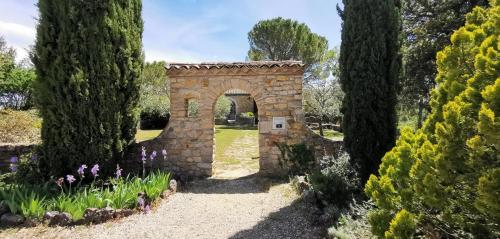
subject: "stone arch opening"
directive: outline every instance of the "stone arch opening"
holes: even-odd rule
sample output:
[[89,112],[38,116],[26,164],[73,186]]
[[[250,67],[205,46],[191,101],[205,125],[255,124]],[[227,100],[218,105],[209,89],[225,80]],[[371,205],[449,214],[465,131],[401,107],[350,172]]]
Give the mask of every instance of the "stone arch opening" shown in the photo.
[[231,106],[238,109],[234,109],[236,114],[233,119],[230,115],[224,124],[219,119],[217,122],[214,116],[213,160],[212,163],[212,175],[218,178],[233,178],[251,175],[259,172],[260,168],[260,162],[259,127],[254,122],[254,118],[246,118],[239,114],[247,112],[254,112],[254,104],[256,109],[257,107],[253,96],[245,90],[231,88],[226,90],[215,99],[213,103],[214,112],[218,101],[222,97],[228,97],[231,102]]
[[[277,146],[278,143],[293,144],[304,142],[307,133],[304,123],[304,115],[302,109],[302,93],[303,63],[294,61],[262,61],[258,62],[210,63],[193,64],[179,63],[171,63],[166,66],[167,74],[170,80],[171,117],[169,123],[161,134],[153,140],[141,142],[139,146],[145,146],[151,149],[166,149],[169,157],[161,163],[162,167],[177,174],[198,177],[205,177],[212,176],[214,151],[213,143],[214,133],[214,105],[218,97],[228,90],[233,89],[239,89],[249,93],[254,99],[258,110],[259,174],[275,176],[286,174],[286,169],[282,168],[279,159],[281,154]],[[194,117],[187,117],[185,99],[198,98],[198,114]]]

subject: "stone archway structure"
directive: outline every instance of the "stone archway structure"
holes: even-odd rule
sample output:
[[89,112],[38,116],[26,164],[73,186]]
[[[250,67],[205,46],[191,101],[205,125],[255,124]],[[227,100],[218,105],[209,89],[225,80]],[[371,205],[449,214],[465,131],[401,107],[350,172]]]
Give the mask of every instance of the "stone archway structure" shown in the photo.
[[[259,173],[265,175],[281,175],[285,173],[279,162],[280,152],[275,143],[297,144],[305,141],[316,142],[307,138],[313,137],[304,122],[304,114],[302,108],[302,84],[304,65],[297,61],[261,61],[257,62],[213,63],[190,64],[178,63],[171,63],[166,66],[167,74],[170,80],[171,115],[169,123],[161,134],[155,139],[140,143],[150,149],[166,149],[168,153],[168,159],[162,162],[161,166],[178,174],[197,177],[207,177],[212,175],[212,163],[214,159],[214,119],[213,110],[218,97],[228,90],[237,89],[247,92],[254,98],[258,109],[259,151]],[[197,114],[188,114],[189,102],[196,102],[198,106]],[[324,148],[324,144],[319,145]]]

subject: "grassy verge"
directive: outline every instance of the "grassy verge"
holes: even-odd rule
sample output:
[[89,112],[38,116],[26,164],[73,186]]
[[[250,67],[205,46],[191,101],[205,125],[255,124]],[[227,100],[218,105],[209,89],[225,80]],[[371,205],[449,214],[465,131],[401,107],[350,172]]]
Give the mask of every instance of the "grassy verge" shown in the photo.
[[142,130],[138,129],[136,135],[136,141],[139,142],[140,142],[152,139],[158,136],[163,130]]
[[19,111],[12,110],[6,109],[8,110],[0,110],[0,143],[36,143],[40,141],[40,132],[42,120],[38,115],[37,110]]
[[[325,129],[323,130],[324,134],[324,137],[333,140],[342,140],[343,138],[343,133],[329,129]],[[313,131],[319,135],[319,130],[313,130]]]

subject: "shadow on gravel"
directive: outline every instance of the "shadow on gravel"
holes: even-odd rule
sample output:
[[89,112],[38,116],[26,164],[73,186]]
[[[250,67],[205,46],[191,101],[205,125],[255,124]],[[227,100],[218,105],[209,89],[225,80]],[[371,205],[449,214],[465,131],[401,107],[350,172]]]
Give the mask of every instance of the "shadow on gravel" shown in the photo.
[[264,193],[268,192],[271,187],[278,184],[286,182],[286,180],[282,179],[269,178],[261,176],[258,173],[247,176],[233,179],[227,179],[211,178],[189,182],[182,191],[186,193],[205,194],[235,194],[258,193]]
[[268,238],[272,239],[291,238],[302,238],[306,239],[325,238],[323,229],[315,223],[316,214],[312,205],[306,203],[299,199],[296,200],[290,205],[270,214],[251,229],[241,231],[228,238],[232,239],[253,238]]

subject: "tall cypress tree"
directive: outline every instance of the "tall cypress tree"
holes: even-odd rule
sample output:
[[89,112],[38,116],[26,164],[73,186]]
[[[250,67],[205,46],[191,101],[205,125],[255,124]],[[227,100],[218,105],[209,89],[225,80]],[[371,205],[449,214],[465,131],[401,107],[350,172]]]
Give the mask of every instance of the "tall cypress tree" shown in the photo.
[[342,110],[344,114],[343,125],[345,147],[358,168],[361,177],[365,182],[371,173],[375,173],[383,155],[395,145],[396,129],[397,118],[395,110],[397,89],[401,73],[400,35],[401,29],[401,21],[400,12],[401,4],[399,0],[376,0],[368,2],[364,0],[344,0],[344,10],[339,14],[343,17],[341,51],[339,60],[340,70],[340,81],[345,94]]
[[88,165],[99,163],[106,173],[110,171],[116,161],[123,157],[126,147],[134,141],[138,117],[139,79],[143,65],[142,42],[143,23],[141,15],[142,5],[141,0],[40,0],[38,4],[39,12],[39,22],[37,28],[37,36],[33,60],[37,70],[36,95],[41,114],[43,118],[42,131],[41,164],[48,174],[58,176],[73,173],[79,165],[84,163]]

